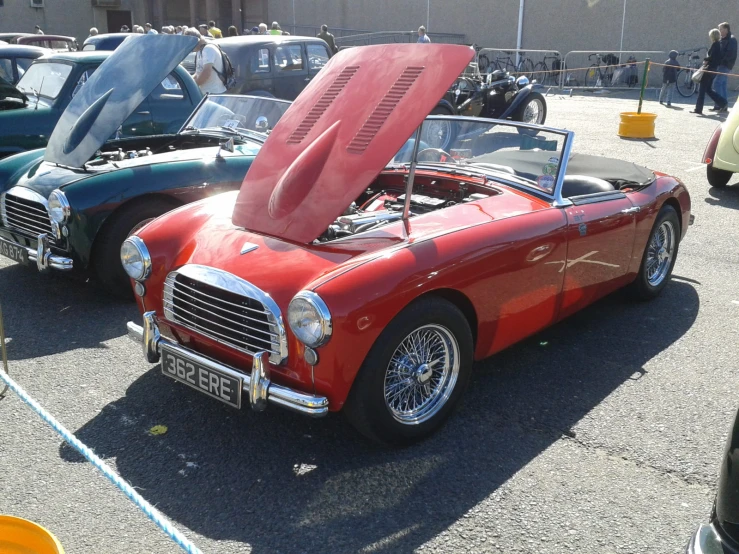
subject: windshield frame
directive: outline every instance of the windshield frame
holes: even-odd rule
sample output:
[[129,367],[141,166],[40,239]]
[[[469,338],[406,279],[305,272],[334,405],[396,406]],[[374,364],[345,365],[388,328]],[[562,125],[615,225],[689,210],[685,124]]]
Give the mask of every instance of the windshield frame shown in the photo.
[[[220,97],[232,99],[233,98],[264,100],[269,100],[284,104],[291,105],[291,101],[266,96],[235,94],[214,94],[206,93],[193,110],[177,133],[180,134],[189,130],[190,123],[194,118],[196,114],[203,104],[210,99]],[[245,133],[237,132],[245,136],[252,136],[259,133],[255,131],[245,130]],[[217,131],[219,129],[208,127],[208,131]],[[220,130],[221,133],[226,134],[226,131]],[[199,131],[204,133],[204,128]]]
[[460,164],[444,164],[422,161],[416,164],[421,165],[432,165],[458,169],[463,171],[467,169],[484,174],[495,180],[502,180],[512,185],[545,198],[555,207],[570,206],[572,202],[562,196],[562,189],[567,167],[571,154],[575,135],[573,131],[540,125],[523,123],[515,121],[465,116],[441,115],[430,115],[425,118],[424,122],[431,120],[441,120],[466,121],[475,124],[488,123],[498,126],[505,126],[517,129],[525,129],[536,132],[546,132],[563,136],[563,144],[560,156],[560,161],[553,191],[550,193],[543,189],[530,185],[526,185],[519,179],[507,179],[501,173],[488,170],[483,166]]
[[[31,100],[44,99],[51,107],[59,98],[63,97],[63,93],[69,82],[70,77],[74,70],[76,64],[67,62],[66,60],[61,60],[52,59],[48,60],[34,60],[28,67],[23,75],[15,86]],[[51,97],[43,93],[44,91],[42,86],[40,91],[25,91],[19,87],[20,83],[35,66],[40,66],[45,64],[48,65],[53,64],[58,65],[62,65],[70,67],[69,73],[66,77],[62,86],[56,96]]]

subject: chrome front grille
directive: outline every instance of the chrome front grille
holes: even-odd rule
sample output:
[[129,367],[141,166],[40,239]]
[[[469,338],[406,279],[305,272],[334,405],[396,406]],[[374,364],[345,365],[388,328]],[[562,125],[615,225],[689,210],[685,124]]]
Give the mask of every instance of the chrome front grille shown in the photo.
[[270,352],[271,363],[280,364],[287,356],[287,345],[284,325],[280,311],[275,302],[265,293],[250,283],[229,273],[199,265],[186,265],[168,275],[165,281],[163,301],[165,318],[184,327],[245,353],[252,355],[260,351]]
[[0,196],[0,219],[4,227],[35,237],[41,234],[47,234],[50,242],[54,242],[55,234],[46,207],[46,200],[39,194],[29,189],[15,187]]

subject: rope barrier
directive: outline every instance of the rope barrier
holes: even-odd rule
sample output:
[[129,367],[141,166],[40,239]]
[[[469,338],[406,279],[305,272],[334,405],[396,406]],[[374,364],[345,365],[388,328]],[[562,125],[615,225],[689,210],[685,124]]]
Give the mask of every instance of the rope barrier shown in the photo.
[[[69,444],[77,450],[83,456],[111,482],[123,492],[154,523],[188,554],[202,554],[200,550],[188,539],[160,512],[150,504],[138,493],[109,466],[80,441],[31,397],[4,371],[0,370],[0,379],[16,394]],[[1,346],[4,351],[4,343]]]
[[[680,67],[663,64],[652,61],[650,65],[654,65],[666,67],[674,67],[678,71],[685,69],[690,70],[694,72],[699,71],[700,67],[695,68],[691,67],[681,66]],[[724,73],[715,71],[703,70],[703,73],[718,75],[723,75],[729,77],[739,77],[739,74],[728,73]]]

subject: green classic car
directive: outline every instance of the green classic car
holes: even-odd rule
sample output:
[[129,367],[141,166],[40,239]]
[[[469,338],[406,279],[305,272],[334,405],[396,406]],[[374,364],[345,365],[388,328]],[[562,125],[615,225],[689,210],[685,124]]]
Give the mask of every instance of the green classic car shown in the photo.
[[[23,151],[46,146],[50,136],[65,109],[92,74],[112,53],[102,51],[70,52],[49,54],[36,59],[28,68],[15,86],[16,91],[0,93],[0,158]],[[117,132],[120,137],[137,136],[176,132],[203,96],[195,82],[183,67],[176,65],[171,73],[165,76],[124,122]],[[126,79],[133,72],[140,72],[149,59],[141,59],[133,68],[119,67],[118,79]],[[162,43],[151,41],[149,54],[154,53],[159,57]],[[159,39],[172,38],[164,36]]]
[[156,36],[144,35],[127,41],[102,64],[70,103],[50,137],[48,147],[15,155],[0,161],[0,254],[23,264],[34,264],[40,271],[51,269],[95,275],[110,292],[131,296],[130,282],[120,263],[119,250],[124,239],[152,219],[187,203],[239,188],[249,167],[271,129],[289,106],[289,102],[263,97],[223,95],[206,96],[177,133],[154,136],[106,140],[195,45],[196,38],[184,36],[164,37],[168,46],[154,59],[147,60],[147,71],[132,72],[127,79],[120,79],[120,67],[142,64],[147,51],[145,43]]

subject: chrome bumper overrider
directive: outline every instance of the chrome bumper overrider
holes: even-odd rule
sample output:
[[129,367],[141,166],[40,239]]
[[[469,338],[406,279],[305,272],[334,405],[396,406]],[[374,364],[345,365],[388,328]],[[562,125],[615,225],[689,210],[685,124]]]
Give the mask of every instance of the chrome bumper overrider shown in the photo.
[[127,323],[128,337],[143,345],[144,354],[149,363],[158,363],[160,359],[160,348],[163,343],[168,349],[188,358],[193,359],[205,366],[210,367],[236,378],[243,379],[243,392],[247,394],[253,409],[257,411],[265,410],[268,401],[311,417],[322,417],[328,413],[328,398],[303,393],[270,382],[269,352],[259,352],[253,358],[251,374],[245,374],[211,359],[207,358],[161,336],[155,317],[155,312],[145,312],[143,318],[143,327],[131,321]]
[[37,236],[37,245],[36,249],[25,247],[12,241],[5,239],[19,248],[26,250],[30,262],[35,262],[39,271],[43,272],[50,268],[62,271],[68,271],[73,269],[73,259],[52,254],[50,250],[48,238],[47,234],[41,234]]

